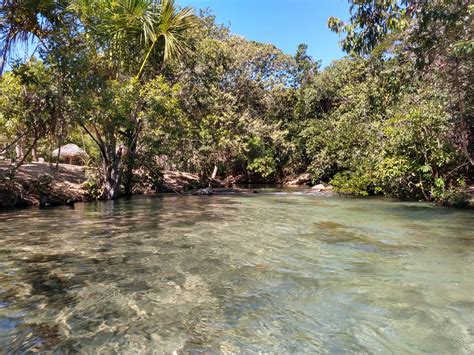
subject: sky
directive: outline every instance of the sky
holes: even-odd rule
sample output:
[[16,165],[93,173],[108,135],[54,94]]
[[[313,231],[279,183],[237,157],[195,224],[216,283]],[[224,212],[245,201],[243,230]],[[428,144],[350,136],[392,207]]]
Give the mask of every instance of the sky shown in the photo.
[[[305,43],[309,46],[308,53],[316,60],[321,60],[323,68],[329,65],[332,60],[341,58],[344,54],[339,45],[340,37],[329,30],[326,24],[329,17],[334,16],[346,21],[349,16],[349,6],[347,0],[176,0],[180,6],[192,6],[198,10],[208,8],[215,15],[218,22],[229,26],[233,33],[243,36],[250,40],[273,44],[288,54],[294,54],[299,43]],[[27,58],[35,46],[31,45],[26,48],[20,45],[13,54],[13,58]],[[6,70],[10,69],[10,65],[6,65]]]
[[176,0],[180,6],[192,6],[198,9],[209,8],[216,17],[218,22],[229,25],[233,33],[244,36],[248,39],[273,44],[288,54],[294,54],[299,43],[305,43],[309,46],[308,52],[316,60],[321,60],[324,68],[333,60],[341,58],[344,54],[339,45],[340,37],[329,30],[326,25],[327,19],[331,16],[337,17],[343,20],[347,20],[349,16],[349,6],[347,0]]

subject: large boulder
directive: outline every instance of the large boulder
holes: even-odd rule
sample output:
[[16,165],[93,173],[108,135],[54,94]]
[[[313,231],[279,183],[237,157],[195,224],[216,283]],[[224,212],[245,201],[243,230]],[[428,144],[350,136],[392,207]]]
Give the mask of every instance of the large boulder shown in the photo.
[[318,184],[314,186],[309,190],[310,195],[311,194],[326,196],[332,196],[333,194],[333,187],[330,185]]
[[313,185],[312,190],[317,191],[322,191],[326,189],[326,187],[322,184],[318,184],[314,186]]
[[313,185],[312,190],[313,190],[317,192],[320,191],[330,191],[334,188],[330,185],[318,184],[314,186]]
[[286,186],[295,186],[310,185],[311,181],[311,175],[307,173],[303,174],[302,174],[290,180],[285,183]]

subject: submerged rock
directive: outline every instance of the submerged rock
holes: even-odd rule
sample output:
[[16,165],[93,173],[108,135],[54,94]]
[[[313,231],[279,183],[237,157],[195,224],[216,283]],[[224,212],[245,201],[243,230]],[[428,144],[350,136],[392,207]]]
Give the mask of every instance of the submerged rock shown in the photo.
[[53,207],[57,206],[66,205],[72,207],[74,207],[75,201],[76,203],[75,199],[66,197],[64,196],[53,196],[49,194],[41,193],[40,192],[39,203],[40,207]]
[[214,189],[210,188],[202,188],[204,189],[199,189],[191,192],[191,195],[215,195],[236,194],[248,194],[250,193],[255,194],[259,192],[256,190],[251,189],[229,188],[218,188]]
[[216,193],[210,188],[206,188],[202,189],[199,189],[195,191],[192,192],[192,195],[213,195]]

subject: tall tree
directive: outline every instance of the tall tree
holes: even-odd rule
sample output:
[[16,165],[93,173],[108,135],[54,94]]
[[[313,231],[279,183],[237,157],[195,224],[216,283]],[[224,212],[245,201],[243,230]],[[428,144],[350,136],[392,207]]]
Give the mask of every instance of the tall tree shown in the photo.
[[328,25],[333,31],[346,34],[341,44],[347,52],[362,55],[374,55],[383,56],[387,52],[413,64],[413,74],[423,76],[442,90],[446,89],[452,93],[450,99],[453,116],[453,121],[457,124],[453,136],[468,164],[474,165],[474,145],[472,141],[474,126],[474,101],[472,93],[474,86],[473,74],[474,60],[474,40],[473,31],[474,7],[470,0],[435,0],[431,1],[409,0],[391,0],[383,1],[361,0],[349,0],[351,12],[350,22],[346,23],[336,18],[329,18]]
[[[120,88],[121,86],[137,92],[148,67],[151,76],[159,73],[164,64],[169,61],[179,59],[186,53],[187,47],[186,31],[194,26],[196,20],[191,8],[179,9],[173,0],[152,1],[148,0],[121,0],[91,1],[77,0],[69,7],[77,14],[84,28],[86,35],[93,38],[93,43],[97,47],[92,49],[106,72],[111,74],[104,76],[109,95],[124,93]],[[82,126],[100,148],[105,186],[104,197],[112,200],[118,196],[125,161],[126,165],[125,188],[127,194],[131,192],[133,172],[139,137],[143,126],[140,113],[143,108],[143,102],[137,98],[119,111],[110,110],[111,115],[107,118],[94,117],[93,111],[87,120],[82,122]]]

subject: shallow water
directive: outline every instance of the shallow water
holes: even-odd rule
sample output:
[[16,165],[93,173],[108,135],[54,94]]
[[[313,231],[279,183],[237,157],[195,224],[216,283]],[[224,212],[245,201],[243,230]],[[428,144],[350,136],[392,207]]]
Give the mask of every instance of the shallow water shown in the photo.
[[212,352],[339,353],[343,352],[408,353],[474,353],[474,213],[417,203],[405,203],[379,199],[354,199],[285,194],[226,196],[157,196],[103,203],[79,204],[75,209],[25,210],[0,214],[0,348],[5,352],[45,351],[116,352]]

